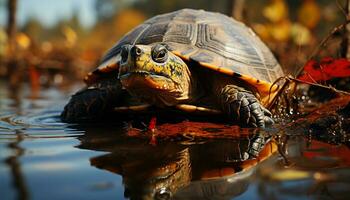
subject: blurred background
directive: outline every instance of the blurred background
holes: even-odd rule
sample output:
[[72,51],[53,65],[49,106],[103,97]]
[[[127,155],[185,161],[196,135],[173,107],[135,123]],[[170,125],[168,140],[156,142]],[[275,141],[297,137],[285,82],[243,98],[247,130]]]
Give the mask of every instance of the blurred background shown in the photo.
[[[331,31],[346,21],[346,0],[261,0],[257,1],[247,0],[191,0],[85,0],[0,0],[0,77],[9,81],[10,85],[27,80],[34,87],[43,86],[62,85],[76,81],[80,81],[87,72],[94,68],[103,54],[127,32],[145,20],[155,15],[184,8],[195,8],[224,13],[246,23],[266,42],[282,65],[292,74],[298,67],[303,66],[317,48],[321,41],[328,36]],[[326,46],[316,56],[321,57],[330,56],[335,57],[344,56],[344,51],[341,47],[346,35],[338,31],[337,34],[333,34]]]

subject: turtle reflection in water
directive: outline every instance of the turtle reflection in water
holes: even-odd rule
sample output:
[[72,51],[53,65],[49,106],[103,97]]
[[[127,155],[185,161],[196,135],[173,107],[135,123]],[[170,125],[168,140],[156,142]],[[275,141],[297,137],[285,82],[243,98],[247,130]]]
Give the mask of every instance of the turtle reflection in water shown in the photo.
[[248,187],[250,178],[257,164],[269,157],[276,151],[276,144],[270,141],[270,137],[266,137],[257,134],[238,138],[209,140],[201,144],[183,145],[172,142],[163,142],[155,146],[151,145],[147,141],[136,138],[115,137],[115,135],[88,134],[80,138],[81,142],[79,148],[101,151],[109,153],[96,157],[90,159],[91,164],[95,167],[113,172],[122,175],[125,189],[124,197],[132,199],[181,199],[183,195],[187,197],[192,196],[196,199],[209,198],[217,196],[225,196],[234,197],[244,192]]
[[125,112],[145,110],[154,107],[166,110],[180,110],[185,112],[215,114],[222,113],[232,121],[244,126],[259,127],[264,127],[273,123],[270,112],[266,108],[271,104],[272,100],[279,88],[278,84],[272,85],[276,80],[284,75],[281,67],[265,44],[256,36],[254,32],[243,24],[231,18],[221,14],[200,10],[184,9],[178,11],[156,16],[146,21],[125,35],[106,55],[97,69],[87,75],[85,79],[87,86],[75,94],[65,108],[61,116],[64,121],[69,122],[92,121],[98,119],[112,111]]

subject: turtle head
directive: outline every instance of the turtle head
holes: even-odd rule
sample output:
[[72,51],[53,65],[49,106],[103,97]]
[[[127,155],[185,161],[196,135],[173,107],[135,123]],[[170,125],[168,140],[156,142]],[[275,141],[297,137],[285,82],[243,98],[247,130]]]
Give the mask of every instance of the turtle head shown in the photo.
[[156,105],[163,105],[170,106],[175,105],[184,100],[188,100],[191,86],[190,76],[191,77],[189,68],[183,60],[168,50],[165,45],[159,44],[152,45],[126,45],[122,47],[119,72],[119,77],[124,88],[126,88],[129,92],[129,93],[142,99],[149,103]]

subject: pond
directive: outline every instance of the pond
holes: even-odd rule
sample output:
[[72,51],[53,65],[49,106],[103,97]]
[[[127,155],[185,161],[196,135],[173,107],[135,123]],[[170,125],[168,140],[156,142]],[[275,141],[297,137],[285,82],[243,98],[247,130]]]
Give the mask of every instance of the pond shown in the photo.
[[[146,135],[150,133],[128,128],[124,123],[94,123],[82,125],[61,123],[59,116],[70,95],[79,88],[80,84],[73,84],[70,88],[50,87],[34,89],[25,83],[12,87],[3,81],[0,85],[0,181],[1,199],[171,199],[344,199],[350,199],[350,151],[347,143],[331,144],[298,134],[292,135],[283,139],[283,145],[267,130],[246,130],[231,126],[189,122],[179,122],[180,130],[191,130],[192,134],[198,129],[214,135],[218,131],[232,131],[232,137],[209,137],[199,140],[171,138],[154,141]],[[173,125],[168,125],[163,131],[175,129],[166,129]]]

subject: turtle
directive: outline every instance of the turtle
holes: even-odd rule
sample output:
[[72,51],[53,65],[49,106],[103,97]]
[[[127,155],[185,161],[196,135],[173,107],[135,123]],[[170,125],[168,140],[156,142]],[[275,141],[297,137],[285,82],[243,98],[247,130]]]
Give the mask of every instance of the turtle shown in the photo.
[[124,113],[133,112],[137,113],[152,108],[163,110],[174,110],[197,114],[215,114],[243,127],[265,127],[274,123],[271,112],[267,109],[282,86],[274,82],[285,74],[271,51],[252,30],[242,23],[221,13],[191,9],[182,9],[175,11],[155,16],[147,20],[124,35],[105,55],[96,69],[89,73],[84,79],[86,86],[73,95],[61,114],[61,119],[66,122],[81,122],[99,119],[109,112],[115,112]]

